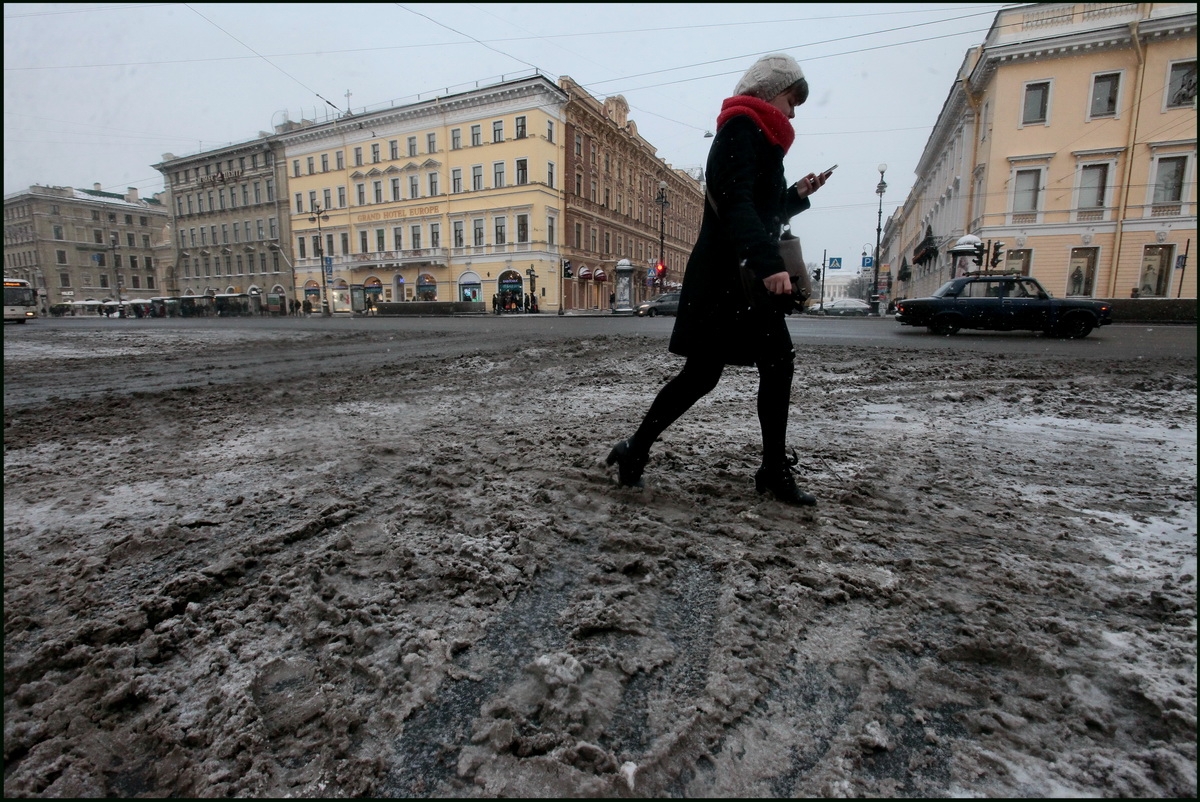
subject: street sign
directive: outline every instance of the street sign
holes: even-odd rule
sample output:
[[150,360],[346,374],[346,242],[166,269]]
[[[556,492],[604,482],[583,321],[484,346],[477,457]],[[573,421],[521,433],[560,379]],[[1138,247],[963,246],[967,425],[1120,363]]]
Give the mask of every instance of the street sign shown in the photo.
[[861,267],[866,268],[873,267],[873,256],[864,255],[862,258]]
[[326,276],[329,278],[332,278],[333,272],[333,260],[331,256],[324,257],[325,269]]
[[827,265],[828,269],[842,269],[842,259],[839,257],[830,257]]

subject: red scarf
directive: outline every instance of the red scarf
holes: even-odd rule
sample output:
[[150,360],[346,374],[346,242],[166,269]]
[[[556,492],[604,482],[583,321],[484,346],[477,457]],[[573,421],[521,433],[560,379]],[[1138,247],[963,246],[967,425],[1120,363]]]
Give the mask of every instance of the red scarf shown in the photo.
[[781,147],[786,155],[795,138],[795,132],[790,121],[779,109],[760,99],[747,95],[737,95],[723,100],[722,109],[717,119],[717,130],[734,117],[741,115],[750,117],[764,134],[770,142]]

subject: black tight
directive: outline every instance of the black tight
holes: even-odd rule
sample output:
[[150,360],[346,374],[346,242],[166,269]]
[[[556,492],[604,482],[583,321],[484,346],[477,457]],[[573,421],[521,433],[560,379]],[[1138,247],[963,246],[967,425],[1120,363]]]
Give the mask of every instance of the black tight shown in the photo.
[[[723,373],[724,364],[709,357],[688,357],[682,370],[661,389],[631,440],[634,451],[646,453],[661,434],[696,402],[715,388]],[[758,360],[759,382],[757,408],[762,434],[763,465],[777,465],[783,463],[785,456],[787,418],[794,372],[794,351],[784,357],[766,358]]]

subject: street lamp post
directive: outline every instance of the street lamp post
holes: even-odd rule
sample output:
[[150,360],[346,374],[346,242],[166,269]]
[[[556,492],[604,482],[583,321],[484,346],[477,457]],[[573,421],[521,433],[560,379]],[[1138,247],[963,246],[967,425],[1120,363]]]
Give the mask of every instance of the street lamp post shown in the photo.
[[661,290],[663,286],[663,279],[665,275],[665,211],[669,204],[667,193],[667,182],[664,180],[660,180],[658,193],[655,201],[660,207],[660,236],[659,263],[664,268],[662,271],[656,270],[656,284]]
[[879,314],[879,301],[878,284],[881,232],[882,210],[882,199],[887,186],[884,180],[884,174],[887,168],[886,163],[880,163],[877,168],[880,174],[880,179],[875,191],[879,198],[879,204],[877,222],[877,235],[874,254],[873,267],[873,280],[870,297],[872,312],[877,315]]
[[323,299],[323,307],[322,316],[330,317],[332,313],[332,307],[328,292],[328,287],[326,277],[326,269],[323,251],[323,240],[321,222],[329,219],[325,209],[319,204],[313,204],[312,214],[309,218],[309,222],[315,222],[318,229],[318,234],[316,252],[322,279]]

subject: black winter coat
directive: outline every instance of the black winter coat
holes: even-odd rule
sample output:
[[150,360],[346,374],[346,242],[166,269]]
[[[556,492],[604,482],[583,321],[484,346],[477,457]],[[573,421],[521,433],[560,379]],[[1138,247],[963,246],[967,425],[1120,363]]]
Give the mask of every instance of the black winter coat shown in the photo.
[[783,312],[759,307],[751,308],[741,285],[739,266],[745,259],[760,279],[786,270],[777,249],[782,228],[794,215],[809,208],[810,202],[788,186],[783,169],[783,148],[770,142],[752,119],[743,115],[732,118],[716,133],[706,166],[707,189],[718,209],[706,201],[699,235],[686,266],[679,308],[669,347],[670,352],[687,357],[707,355],[731,365],[752,365],[766,356],[790,355],[792,347]]

